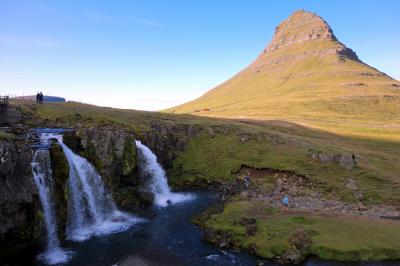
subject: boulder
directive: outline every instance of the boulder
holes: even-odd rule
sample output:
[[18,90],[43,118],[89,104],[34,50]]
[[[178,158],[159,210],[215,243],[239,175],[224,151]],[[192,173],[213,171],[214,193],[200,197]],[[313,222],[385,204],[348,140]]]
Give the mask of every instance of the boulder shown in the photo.
[[208,132],[208,134],[210,138],[214,138],[216,135],[215,130],[214,129],[209,127],[207,130]]
[[349,177],[346,181],[345,187],[350,189],[353,190],[357,190],[358,188],[356,184],[356,181],[350,178]]
[[359,191],[356,191],[352,194],[359,200],[360,200],[364,197],[363,193]]
[[257,231],[257,227],[256,220],[255,218],[242,217],[239,223],[241,225],[245,227],[246,231],[246,237],[253,236],[255,235]]
[[328,152],[318,151],[314,151],[313,149],[309,149],[307,155],[313,159],[325,163],[335,163],[348,170],[350,170],[354,168],[356,164],[354,157],[354,155]]
[[280,257],[279,262],[281,262],[285,264],[298,264],[305,260],[306,257],[309,253],[308,248],[310,244],[310,238],[308,234],[303,230],[305,229],[298,229],[289,239],[289,244],[290,246],[288,250]]
[[139,201],[141,206],[152,206],[154,202],[155,198],[155,197],[154,193],[145,191],[140,191],[139,194]]
[[354,168],[355,164],[355,163],[351,155],[342,155],[340,158],[339,165],[347,169],[348,170],[350,170]]
[[250,138],[250,137],[246,135],[242,135],[239,137],[239,141],[242,143],[243,143],[247,142]]

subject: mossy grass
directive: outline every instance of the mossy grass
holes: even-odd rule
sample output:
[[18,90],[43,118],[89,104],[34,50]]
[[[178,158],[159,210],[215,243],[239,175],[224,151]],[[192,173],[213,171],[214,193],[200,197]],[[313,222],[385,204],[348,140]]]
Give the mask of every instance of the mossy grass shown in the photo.
[[17,139],[17,136],[11,133],[3,132],[5,131],[0,131],[0,140],[13,140]]
[[[309,235],[311,242],[307,249],[308,255],[312,255],[329,260],[352,261],[361,261],[395,259],[400,259],[400,222],[392,221],[345,216],[336,216],[320,215],[313,213],[290,211],[283,211],[272,207],[267,203],[241,200],[232,202],[226,205],[222,213],[214,214],[202,225],[206,228],[229,233],[237,246],[246,249],[252,249],[257,255],[267,258],[274,258],[283,254],[289,247],[289,239],[297,229],[302,229]],[[255,236],[245,237],[245,226],[238,222],[244,217],[256,218],[257,230]]]
[[[261,169],[266,168],[291,171],[299,175],[307,177],[313,186],[313,190],[321,192],[328,197],[332,195],[345,201],[352,202],[357,201],[352,191],[344,186],[346,180],[350,177],[357,181],[360,190],[365,196],[362,201],[366,204],[386,202],[394,202],[400,199],[396,189],[396,184],[361,168],[356,168],[350,171],[345,169],[334,163],[320,163],[308,157],[306,149],[289,143],[272,143],[265,139],[247,141],[242,143],[237,135],[218,135],[213,138],[203,134],[190,140],[185,150],[177,153],[177,157],[174,162],[175,171],[171,175],[170,181],[176,184],[193,181],[197,178],[208,180],[235,181],[236,174],[243,165]],[[258,189],[269,189],[276,180],[273,176],[266,176],[260,179],[254,180]]]

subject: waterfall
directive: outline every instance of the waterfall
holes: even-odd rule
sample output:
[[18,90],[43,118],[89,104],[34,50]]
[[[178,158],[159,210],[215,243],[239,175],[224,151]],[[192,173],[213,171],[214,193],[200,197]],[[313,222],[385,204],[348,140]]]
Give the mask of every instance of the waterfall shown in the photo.
[[161,166],[157,161],[157,157],[147,146],[143,145],[140,141],[136,140],[136,145],[139,151],[139,157],[141,164],[140,169],[143,175],[150,178],[147,183],[147,189],[155,195],[155,204],[161,207],[167,206],[169,202],[172,204],[182,202],[193,199],[195,197],[191,194],[185,193],[175,193],[171,191],[168,185],[167,178],[164,170]]
[[68,162],[70,171],[69,174],[69,208],[67,232],[68,238],[75,241],[82,241],[87,239],[94,235],[104,235],[123,231],[127,229],[132,225],[143,220],[118,210],[110,194],[105,187],[101,177],[93,166],[84,158],[76,154],[62,142],[62,135],[52,135],[57,139],[63,150]]
[[57,225],[56,221],[53,197],[53,184],[52,175],[49,152],[48,150],[37,150],[34,155],[32,163],[31,162],[34,181],[38,189],[40,201],[42,206],[47,233],[47,249],[43,254],[39,255],[39,259],[43,260],[48,264],[58,264],[67,262],[70,258],[72,254],[71,253],[60,248],[60,243],[57,234]]

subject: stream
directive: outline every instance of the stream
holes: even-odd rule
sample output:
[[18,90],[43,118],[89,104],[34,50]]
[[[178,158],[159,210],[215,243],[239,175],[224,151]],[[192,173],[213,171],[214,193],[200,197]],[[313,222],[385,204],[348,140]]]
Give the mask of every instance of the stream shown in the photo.
[[[81,242],[66,240],[63,244],[63,249],[73,254],[71,259],[63,265],[79,266],[83,265],[87,266],[134,265],[255,265],[256,258],[246,253],[236,253],[223,251],[203,241],[201,230],[190,221],[194,215],[202,212],[218,201],[218,195],[212,192],[202,191],[191,192],[196,198],[192,200],[164,207],[155,207],[146,209],[140,216],[146,221],[134,225],[125,231],[108,235],[96,236]],[[13,258],[8,265],[47,265],[37,258],[38,250],[27,250]],[[131,264],[123,264],[124,260],[131,262]]]
[[[83,242],[65,241],[63,245],[63,249],[74,253],[71,260],[62,265],[80,266],[85,265],[89,266],[134,265],[209,265],[255,265],[258,258],[243,252],[231,252],[223,251],[214,246],[208,244],[203,241],[201,230],[191,222],[193,216],[205,210],[218,201],[218,195],[212,192],[202,191],[194,191],[195,199],[161,208],[157,207],[147,209],[139,216],[145,218],[145,222],[134,225],[125,231],[104,236],[95,236]],[[305,266],[398,266],[400,262],[366,262],[346,263],[323,261],[316,258],[311,258],[302,265]],[[37,259],[38,250],[28,250],[15,257],[9,265],[33,265],[42,266],[46,265]],[[267,260],[264,265],[271,266],[276,264]]]

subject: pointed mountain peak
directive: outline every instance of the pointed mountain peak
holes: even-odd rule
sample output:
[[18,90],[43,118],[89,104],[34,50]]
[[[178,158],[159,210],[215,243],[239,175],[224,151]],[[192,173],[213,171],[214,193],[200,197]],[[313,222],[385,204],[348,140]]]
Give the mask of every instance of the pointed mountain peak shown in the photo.
[[188,103],[169,109],[177,113],[199,113],[203,115],[218,116],[222,117],[275,119],[279,118],[292,119],[296,117],[319,121],[325,115],[341,119],[358,110],[360,119],[365,119],[364,112],[357,108],[352,108],[353,104],[360,106],[362,102],[370,104],[379,111],[383,118],[393,111],[393,104],[388,101],[385,108],[381,103],[387,99],[400,99],[398,90],[400,83],[359,60],[354,52],[339,41],[326,21],[315,13],[300,10],[293,13],[277,27],[273,39],[261,54],[250,65],[222,84],[209,91],[199,98]]
[[327,22],[321,17],[314,13],[303,10],[297,10],[290,17],[283,21],[280,25],[276,27],[275,34],[272,40],[263,52],[263,54],[272,54],[284,48],[312,41],[329,41],[336,44],[328,49],[332,52],[335,50],[338,55],[343,58],[343,57],[355,60],[358,60],[357,55],[350,49],[338,41],[331,28]]

